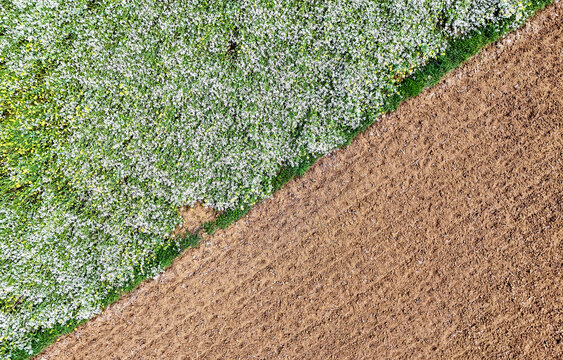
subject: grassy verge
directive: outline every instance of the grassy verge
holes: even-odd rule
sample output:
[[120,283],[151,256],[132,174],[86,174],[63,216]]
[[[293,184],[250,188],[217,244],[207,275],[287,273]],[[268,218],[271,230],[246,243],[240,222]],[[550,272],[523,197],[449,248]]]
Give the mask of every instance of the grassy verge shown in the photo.
[[[403,81],[399,88],[399,94],[389,97],[385,105],[385,110],[389,112],[395,110],[401,102],[420,93],[424,89],[438,83],[443,76],[453,69],[459,66],[485,46],[497,40],[510,30],[508,21],[504,24],[490,25],[479,31],[474,31],[463,39],[459,39],[450,43],[444,55],[440,56]],[[37,354],[47,346],[55,341],[59,336],[70,332],[85,321],[71,321],[71,322],[35,333],[33,340],[33,352],[32,356]],[[244,216],[258,200],[254,198],[236,208],[222,213],[216,220],[203,224],[203,228],[210,236],[219,228],[223,229]],[[172,262],[185,248],[197,246],[200,240],[199,234],[192,234],[182,239],[179,248],[168,248],[160,250],[150,265],[156,265],[162,268],[168,267]],[[299,166],[284,168],[273,181],[275,192],[295,176],[302,176],[320,156],[316,154],[307,154],[301,158]],[[104,307],[115,301],[122,295],[136,288],[146,277],[140,269],[135,269],[134,279],[128,286],[114,291],[104,300]],[[360,128],[347,134],[347,142],[342,147],[347,146],[355,136],[363,131],[377,120],[375,116],[368,114],[365,118]],[[552,0],[539,0],[534,3],[533,9],[534,13],[552,3]],[[22,351],[15,354],[15,359],[28,359],[29,355]]]

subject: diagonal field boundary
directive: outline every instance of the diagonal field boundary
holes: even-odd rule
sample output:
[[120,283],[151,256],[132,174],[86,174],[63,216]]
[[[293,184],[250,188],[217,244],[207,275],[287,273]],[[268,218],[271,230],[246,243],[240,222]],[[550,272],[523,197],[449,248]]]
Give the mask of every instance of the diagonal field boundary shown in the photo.
[[562,88],[562,9],[559,2],[533,17],[524,28],[488,48],[439,83],[363,132],[345,149],[322,158],[302,177],[293,179],[271,199],[257,205],[242,220],[222,231],[216,222],[216,233],[197,249],[184,252],[162,276],[144,284],[109,307],[106,311],[48,349],[39,359],[92,358],[146,359],[209,358],[398,358],[559,358],[563,355],[561,332],[563,322],[561,284],[562,224]]

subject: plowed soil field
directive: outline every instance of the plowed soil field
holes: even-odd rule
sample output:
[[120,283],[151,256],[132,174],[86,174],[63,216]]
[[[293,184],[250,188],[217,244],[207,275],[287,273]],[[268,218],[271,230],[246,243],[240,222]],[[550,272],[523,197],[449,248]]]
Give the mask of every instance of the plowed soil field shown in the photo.
[[197,249],[186,250],[162,276],[146,282],[37,357],[43,359],[410,359],[436,358],[459,359],[563,359],[563,5],[556,3],[530,19],[522,29],[486,49],[433,88],[408,101],[356,138],[350,146],[321,158],[306,175],[291,182],[233,226],[206,239]]

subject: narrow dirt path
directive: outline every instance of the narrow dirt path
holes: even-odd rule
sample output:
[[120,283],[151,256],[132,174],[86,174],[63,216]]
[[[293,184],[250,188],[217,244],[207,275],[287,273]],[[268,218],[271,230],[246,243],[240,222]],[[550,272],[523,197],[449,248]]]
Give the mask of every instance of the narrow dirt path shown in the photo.
[[435,358],[508,359],[563,359],[563,36],[563,7],[559,2],[538,14],[521,30],[482,52],[439,84],[406,103],[366,131],[347,148],[322,158],[303,178],[295,179],[269,200],[258,205],[241,221],[211,238],[198,249],[186,251],[161,278],[147,282],[38,356],[43,359],[246,359],[292,358],[301,359]]

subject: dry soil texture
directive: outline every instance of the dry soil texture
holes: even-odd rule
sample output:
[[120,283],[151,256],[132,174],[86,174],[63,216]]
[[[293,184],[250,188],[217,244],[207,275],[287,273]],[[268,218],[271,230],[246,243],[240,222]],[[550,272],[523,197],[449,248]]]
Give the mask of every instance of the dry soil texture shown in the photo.
[[410,100],[355,139],[349,147],[322,158],[304,177],[293,180],[272,198],[256,206],[242,221],[204,241],[198,249],[188,250],[157,280],[150,280],[41,354],[41,359],[259,359],[282,358],[309,359],[414,359],[418,358],[479,359],[563,359],[563,204],[563,5],[554,4],[530,20],[523,29],[488,48],[443,80],[439,85]]

